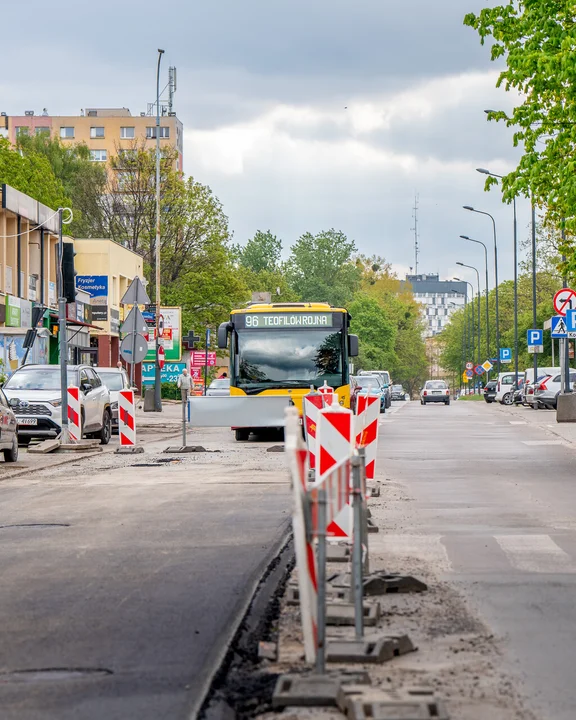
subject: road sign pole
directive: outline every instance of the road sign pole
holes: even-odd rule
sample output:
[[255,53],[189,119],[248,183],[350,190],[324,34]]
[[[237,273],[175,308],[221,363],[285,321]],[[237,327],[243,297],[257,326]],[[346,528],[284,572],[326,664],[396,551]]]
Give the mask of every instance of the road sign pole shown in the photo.
[[62,429],[61,434],[61,440],[63,444],[69,444],[68,401],[68,389],[67,370],[68,355],[67,332],[66,309],[66,299],[64,295],[63,266],[63,208],[58,209],[59,223],[58,260],[58,271],[57,275],[58,287],[59,329],[59,341],[61,392],[61,404],[62,409],[61,418]]

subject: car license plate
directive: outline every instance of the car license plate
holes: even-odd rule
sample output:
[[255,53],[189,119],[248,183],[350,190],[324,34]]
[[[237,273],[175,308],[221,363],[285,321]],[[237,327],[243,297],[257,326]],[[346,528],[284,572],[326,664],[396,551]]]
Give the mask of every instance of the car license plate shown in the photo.
[[436,395],[440,395],[441,393],[441,391],[432,391],[432,394]]
[[18,418],[18,424],[21,425],[35,426],[39,423],[38,422],[37,418],[31,417],[27,418]]

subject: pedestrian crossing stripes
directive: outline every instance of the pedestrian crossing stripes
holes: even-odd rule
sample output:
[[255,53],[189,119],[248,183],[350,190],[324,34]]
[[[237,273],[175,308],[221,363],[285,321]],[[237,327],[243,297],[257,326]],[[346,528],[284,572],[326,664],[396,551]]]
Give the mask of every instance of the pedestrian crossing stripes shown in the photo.
[[563,535],[575,549],[574,557],[559,546],[550,535],[540,534],[477,535],[403,534],[380,533],[369,538],[370,553],[379,556],[393,572],[405,568],[411,569],[415,563],[437,572],[458,574],[476,571],[502,573],[513,571],[528,573],[551,574],[557,573],[576,574],[576,540],[573,536]]

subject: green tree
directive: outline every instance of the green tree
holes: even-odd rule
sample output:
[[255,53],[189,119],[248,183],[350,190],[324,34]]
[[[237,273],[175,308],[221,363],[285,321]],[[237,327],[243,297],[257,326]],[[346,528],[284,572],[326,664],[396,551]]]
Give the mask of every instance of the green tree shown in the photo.
[[45,157],[49,163],[56,178],[61,182],[74,214],[74,220],[68,231],[77,237],[86,237],[90,231],[95,217],[99,217],[99,206],[98,199],[104,191],[107,177],[105,165],[92,161],[89,148],[85,143],[63,144],[59,138],[53,138],[45,134],[33,135],[23,134],[18,137],[17,148],[24,157]]
[[331,229],[314,235],[307,233],[301,236],[291,249],[291,254],[286,267],[286,274],[291,285],[301,300],[306,301],[327,302],[335,306],[346,306],[351,302],[355,293],[360,288],[361,270],[352,259],[356,249],[355,243],[349,240],[342,232]]
[[358,370],[363,370],[389,369],[391,357],[394,352],[394,345],[396,334],[396,328],[393,322],[388,317],[377,300],[364,294],[358,294],[349,307],[349,311],[352,318],[350,331],[358,335],[360,352],[359,356],[355,362]]
[[[533,196],[537,205],[546,208],[549,216],[558,227],[564,217],[572,234],[576,229],[576,163],[574,127],[576,123],[576,27],[573,4],[564,0],[511,0],[506,3],[482,10],[478,15],[469,12],[463,22],[477,31],[483,44],[491,39],[491,61],[505,61],[505,67],[499,75],[496,86],[519,92],[522,100],[511,113],[497,111],[489,113],[489,119],[502,121],[515,129],[514,146],[523,146],[524,152],[516,169],[503,179],[504,196],[509,202],[514,195]],[[573,267],[576,259],[572,257],[570,262]],[[496,181],[490,178],[486,185]]]
[[256,274],[263,272],[267,272],[271,273],[279,271],[281,267],[281,263],[282,241],[272,234],[270,230],[263,232],[258,229],[253,238],[249,239],[245,246],[237,245],[233,245],[233,252],[238,261],[242,266]]
[[25,156],[18,152],[9,142],[6,138],[0,137],[0,184],[7,184],[24,193],[54,210],[62,206],[68,206],[70,203],[62,183],[55,175],[46,157],[33,151]]

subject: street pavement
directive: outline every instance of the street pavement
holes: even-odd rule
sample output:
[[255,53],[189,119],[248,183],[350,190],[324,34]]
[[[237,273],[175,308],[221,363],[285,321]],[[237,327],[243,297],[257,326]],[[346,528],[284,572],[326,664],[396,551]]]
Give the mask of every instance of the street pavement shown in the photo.
[[555,424],[555,414],[461,401],[446,406],[407,403],[381,421],[379,459],[381,471],[403,496],[389,503],[378,520],[382,534],[374,538],[379,550],[395,569],[415,558],[424,559],[432,572],[458,589],[502,643],[502,669],[516,677],[527,704],[541,720],[573,720],[576,716],[576,685],[573,680],[573,650],[576,640],[576,428]]
[[[281,453],[266,453],[271,442],[234,443],[230,430],[192,431],[188,440],[213,452],[183,456],[172,461],[161,450],[177,443],[166,436],[175,430],[178,407],[149,422],[150,428],[140,436],[147,452],[127,457],[106,453],[37,471],[39,460],[24,475],[0,476],[0,568],[0,717],[4,720],[148,720],[189,718],[193,714],[262,573],[283,542],[288,529],[290,495]],[[162,436],[152,426],[167,425]]]

